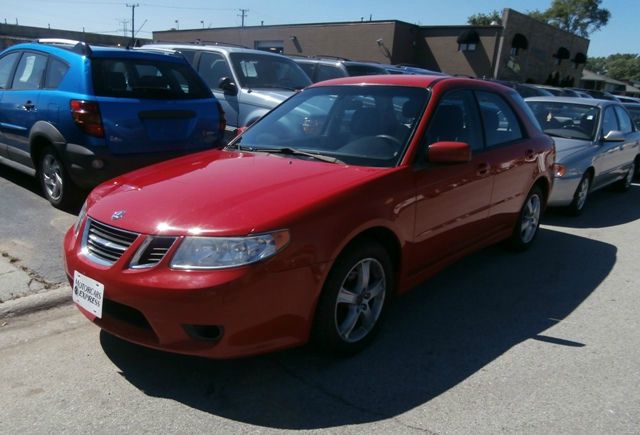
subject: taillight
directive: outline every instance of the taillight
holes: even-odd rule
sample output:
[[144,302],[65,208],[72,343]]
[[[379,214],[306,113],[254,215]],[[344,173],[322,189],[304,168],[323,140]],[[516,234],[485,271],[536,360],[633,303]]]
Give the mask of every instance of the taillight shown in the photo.
[[92,136],[99,137],[104,137],[104,128],[102,122],[98,103],[89,101],[79,100],[71,100],[70,103],[71,113],[74,121],[82,131]]
[[221,137],[224,137],[224,135],[226,127],[226,122],[225,113],[220,102],[216,101],[217,106],[219,114],[219,122],[218,129],[221,135]]

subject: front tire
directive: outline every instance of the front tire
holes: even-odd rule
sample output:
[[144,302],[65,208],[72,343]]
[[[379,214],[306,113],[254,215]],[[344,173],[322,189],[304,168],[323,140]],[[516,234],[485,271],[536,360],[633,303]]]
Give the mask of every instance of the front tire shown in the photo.
[[347,248],[337,259],[326,280],[317,307],[313,333],[313,340],[326,350],[343,355],[355,354],[364,348],[374,337],[380,326],[386,306],[394,289],[393,268],[389,255],[383,247],[371,240]]
[[591,178],[589,173],[585,173],[582,178],[578,186],[575,191],[572,203],[568,206],[568,213],[573,216],[578,216],[583,212],[589,193],[591,185]]
[[79,191],[70,179],[67,173],[63,163],[58,154],[52,147],[47,147],[40,157],[38,169],[38,176],[45,197],[55,208],[66,209],[72,207],[78,199]]
[[544,196],[541,190],[538,186],[534,186],[528,194],[520,212],[509,243],[510,247],[518,251],[522,251],[527,249],[532,245],[535,238],[537,236],[544,203]]

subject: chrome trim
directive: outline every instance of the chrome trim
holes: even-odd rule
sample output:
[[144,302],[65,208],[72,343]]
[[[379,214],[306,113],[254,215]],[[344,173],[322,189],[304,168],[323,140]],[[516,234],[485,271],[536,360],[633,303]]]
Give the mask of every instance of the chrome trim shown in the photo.
[[[88,217],[85,222],[81,242],[81,254],[96,264],[109,267],[116,263],[135,241],[140,235],[140,234],[114,227]],[[132,239],[129,245],[124,245],[121,243],[115,243],[114,239],[120,241],[117,234],[123,234],[128,236]],[[92,244],[96,250],[105,249],[101,254],[109,259],[102,258],[92,252],[90,248]],[[117,252],[107,252],[109,249]],[[94,234],[89,234],[92,229]],[[109,234],[111,230],[114,234]]]

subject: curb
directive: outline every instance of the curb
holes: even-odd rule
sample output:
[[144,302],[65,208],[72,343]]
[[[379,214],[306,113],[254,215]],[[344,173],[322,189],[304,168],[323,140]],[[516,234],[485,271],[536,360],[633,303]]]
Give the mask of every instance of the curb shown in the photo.
[[72,304],[71,289],[69,285],[64,286],[51,290],[26,296],[0,303],[0,319],[20,316],[43,310],[48,309],[67,304]]

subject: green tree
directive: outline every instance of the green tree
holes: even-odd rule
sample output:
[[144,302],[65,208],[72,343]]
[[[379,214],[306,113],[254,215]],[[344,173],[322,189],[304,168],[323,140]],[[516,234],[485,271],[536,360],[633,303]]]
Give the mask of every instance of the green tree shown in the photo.
[[607,24],[611,15],[608,10],[600,7],[603,0],[553,0],[551,5],[547,10],[543,11],[535,10],[528,13],[531,17],[544,21],[559,28],[583,37],[587,37]]
[[618,54],[620,53],[602,57],[589,58],[587,63],[586,68],[598,73],[607,75],[617,80],[640,81],[640,55],[636,54]]
[[471,25],[484,26],[489,26],[493,22],[497,22],[500,26],[502,23],[502,17],[499,11],[495,10],[487,14],[479,13],[469,16],[466,22]]
[[607,57],[607,75],[615,79],[619,80],[640,81],[640,56],[636,54],[614,54]]

